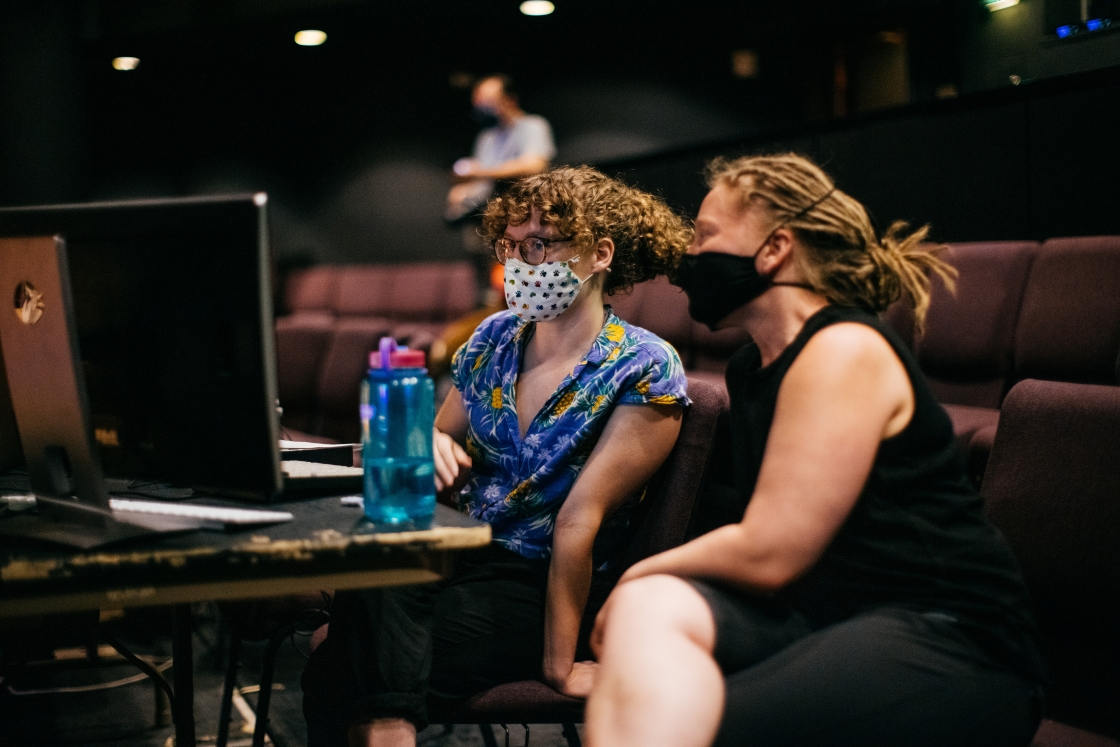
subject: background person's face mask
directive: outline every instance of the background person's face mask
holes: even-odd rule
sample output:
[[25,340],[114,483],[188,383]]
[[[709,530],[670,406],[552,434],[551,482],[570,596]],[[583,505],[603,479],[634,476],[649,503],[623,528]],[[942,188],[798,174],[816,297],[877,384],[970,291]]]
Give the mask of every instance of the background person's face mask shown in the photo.
[[500,122],[497,112],[492,108],[488,106],[479,106],[473,108],[471,116],[473,120],[485,129],[497,126]]
[[525,321],[547,321],[555,318],[568,309],[575,300],[583,286],[583,282],[570,268],[579,258],[575,257],[564,261],[545,262],[538,265],[530,265],[519,259],[511,258],[507,259],[504,266],[504,287],[507,304],[512,311]]

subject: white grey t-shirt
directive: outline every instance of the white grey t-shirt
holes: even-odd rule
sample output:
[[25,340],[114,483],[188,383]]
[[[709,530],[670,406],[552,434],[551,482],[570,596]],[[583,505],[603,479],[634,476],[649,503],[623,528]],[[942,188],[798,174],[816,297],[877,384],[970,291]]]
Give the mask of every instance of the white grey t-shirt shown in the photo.
[[[498,126],[485,129],[477,136],[472,157],[486,167],[492,167],[528,155],[538,155],[550,160],[557,154],[550,126],[546,119],[537,115],[525,115],[508,127]],[[449,203],[444,218],[451,221],[457,220],[485,204],[494,193],[496,181],[488,179],[479,179],[467,183],[467,192],[456,205]]]
[[472,157],[486,167],[492,167],[528,155],[538,155],[548,160],[555,156],[556,150],[550,125],[546,119],[538,115],[525,115],[508,127],[497,126],[485,129],[477,136]]

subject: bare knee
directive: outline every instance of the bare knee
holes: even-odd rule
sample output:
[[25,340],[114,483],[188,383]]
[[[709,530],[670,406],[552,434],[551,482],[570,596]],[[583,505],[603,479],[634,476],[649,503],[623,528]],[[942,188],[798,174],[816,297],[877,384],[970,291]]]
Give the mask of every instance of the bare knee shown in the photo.
[[627,637],[646,634],[684,638],[710,652],[714,645],[715,627],[710,608],[695,588],[680,578],[666,575],[651,575],[622,584],[613,591],[605,633],[608,641],[613,631],[620,631]]

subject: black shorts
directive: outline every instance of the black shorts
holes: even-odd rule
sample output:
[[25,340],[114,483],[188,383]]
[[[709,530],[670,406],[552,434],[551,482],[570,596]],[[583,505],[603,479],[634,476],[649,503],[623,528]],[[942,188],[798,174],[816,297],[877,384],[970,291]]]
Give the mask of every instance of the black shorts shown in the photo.
[[714,656],[725,676],[725,707],[715,745],[896,747],[1023,747],[1029,745],[1042,716],[1041,692],[1036,684],[996,663],[959,629],[952,614],[882,607],[822,628],[815,628],[802,615],[778,603],[696,581],[689,581],[710,607],[716,627]]

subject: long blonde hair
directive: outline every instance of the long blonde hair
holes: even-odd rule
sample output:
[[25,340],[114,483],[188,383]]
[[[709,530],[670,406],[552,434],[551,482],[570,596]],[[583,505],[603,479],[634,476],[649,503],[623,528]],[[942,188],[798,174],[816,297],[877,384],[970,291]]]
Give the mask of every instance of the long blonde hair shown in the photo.
[[732,187],[742,195],[744,205],[760,198],[774,215],[777,226],[788,225],[806,251],[794,255],[804,279],[814,290],[836,304],[862,307],[879,314],[905,293],[913,302],[917,332],[921,333],[930,301],[930,273],[936,273],[950,290],[955,289],[956,270],[939,258],[945,246],[925,243],[930,228],[926,225],[907,235],[907,223],[894,221],[882,236],[878,236],[863,205],[839,189],[822,169],[801,154],[787,154],[743,157],[732,160],[717,159],[708,165],[708,185]]

